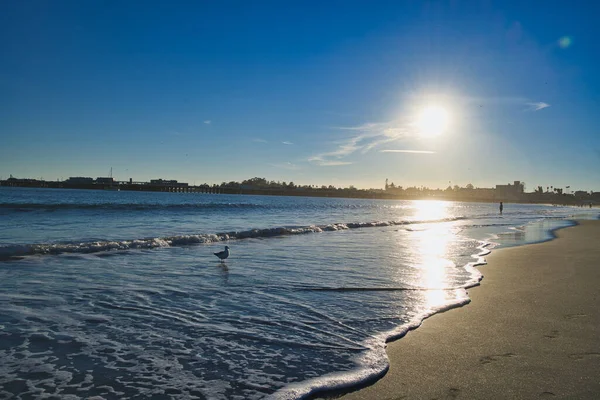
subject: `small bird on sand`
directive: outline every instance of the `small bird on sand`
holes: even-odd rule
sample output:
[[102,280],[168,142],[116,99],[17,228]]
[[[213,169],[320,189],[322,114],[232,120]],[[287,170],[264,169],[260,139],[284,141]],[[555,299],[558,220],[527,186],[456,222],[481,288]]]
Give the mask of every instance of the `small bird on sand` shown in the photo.
[[227,246],[225,246],[225,250],[223,251],[214,253],[214,255],[218,257],[221,261],[222,262],[229,257],[230,252],[229,251],[229,247]]

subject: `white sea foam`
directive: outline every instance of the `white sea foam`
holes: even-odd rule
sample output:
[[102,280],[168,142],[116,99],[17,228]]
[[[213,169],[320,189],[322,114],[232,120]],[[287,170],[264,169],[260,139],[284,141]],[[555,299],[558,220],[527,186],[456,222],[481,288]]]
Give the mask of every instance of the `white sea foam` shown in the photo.
[[194,245],[252,238],[265,238],[278,236],[297,235],[322,232],[374,227],[380,227],[456,221],[466,217],[455,217],[445,219],[426,221],[384,221],[344,223],[321,225],[313,225],[301,227],[280,227],[209,234],[184,235],[116,241],[99,241],[68,243],[47,243],[0,246],[0,260],[6,260],[17,257],[36,255],[53,255],[65,253],[94,253],[110,251],[137,249],[150,249],[162,247]]

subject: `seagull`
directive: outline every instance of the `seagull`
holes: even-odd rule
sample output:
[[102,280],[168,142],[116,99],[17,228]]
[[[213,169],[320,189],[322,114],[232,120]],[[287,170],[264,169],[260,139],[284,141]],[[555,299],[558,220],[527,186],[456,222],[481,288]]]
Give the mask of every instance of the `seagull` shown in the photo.
[[220,252],[214,253],[214,255],[218,257],[221,261],[222,262],[227,258],[228,258],[230,253],[229,251],[229,247],[227,246],[225,246],[225,250]]

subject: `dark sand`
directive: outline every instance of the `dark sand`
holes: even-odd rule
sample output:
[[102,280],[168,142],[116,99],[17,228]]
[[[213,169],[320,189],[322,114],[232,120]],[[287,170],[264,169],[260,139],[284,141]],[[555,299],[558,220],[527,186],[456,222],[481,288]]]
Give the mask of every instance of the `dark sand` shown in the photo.
[[472,302],[466,306],[433,316],[425,321],[421,327],[388,346],[387,350],[391,363],[390,371],[374,385],[344,396],[344,400],[365,399],[600,399],[600,221],[584,221],[578,226],[557,231],[558,239],[543,243],[497,250],[487,257],[488,265],[480,267],[484,277],[481,286],[468,290]]

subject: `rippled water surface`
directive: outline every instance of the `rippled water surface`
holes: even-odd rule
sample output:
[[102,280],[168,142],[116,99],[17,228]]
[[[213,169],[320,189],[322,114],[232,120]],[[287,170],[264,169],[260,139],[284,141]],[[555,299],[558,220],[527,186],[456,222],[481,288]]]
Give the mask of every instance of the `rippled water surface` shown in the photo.
[[[400,335],[433,312],[469,301],[464,288],[479,282],[480,274],[473,266],[493,245],[514,245],[547,239],[552,229],[570,224],[569,219],[597,217],[579,209],[507,204],[501,217],[495,204],[418,201],[391,201],[290,197],[273,197],[0,188],[0,397],[29,398],[51,396],[78,398],[198,398],[221,399],[298,398],[319,389],[343,386],[382,374],[388,365],[383,346],[386,338]],[[224,264],[212,255],[226,244],[231,248],[231,257]]]

